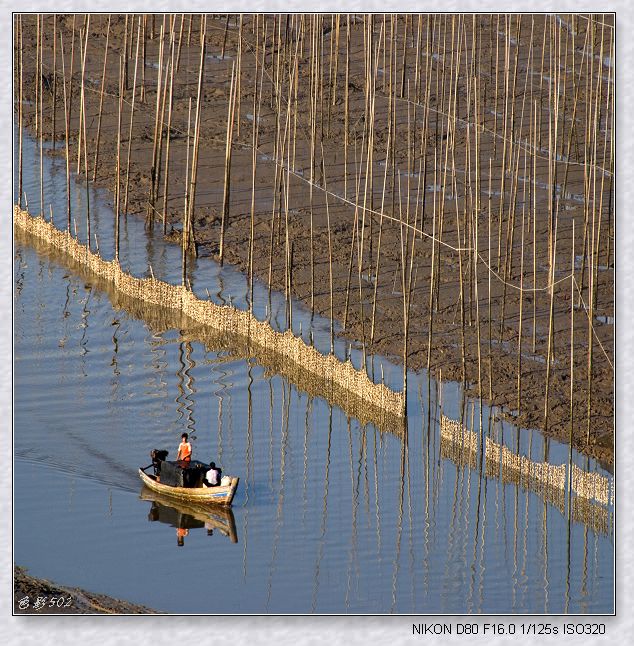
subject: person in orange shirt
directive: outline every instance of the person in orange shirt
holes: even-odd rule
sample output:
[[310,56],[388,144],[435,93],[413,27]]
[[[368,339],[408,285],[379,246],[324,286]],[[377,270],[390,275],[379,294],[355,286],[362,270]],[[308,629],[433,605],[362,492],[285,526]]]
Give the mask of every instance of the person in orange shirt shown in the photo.
[[176,460],[181,461],[189,462],[191,460],[192,450],[191,445],[188,440],[188,434],[183,432],[182,436],[182,440],[178,448]]

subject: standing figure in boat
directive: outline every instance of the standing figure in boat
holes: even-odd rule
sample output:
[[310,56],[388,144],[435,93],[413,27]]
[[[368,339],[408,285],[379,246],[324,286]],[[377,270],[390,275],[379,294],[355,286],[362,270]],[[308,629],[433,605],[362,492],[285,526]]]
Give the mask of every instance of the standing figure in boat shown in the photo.
[[176,459],[177,461],[181,461],[189,463],[191,460],[192,452],[192,448],[190,443],[188,440],[188,434],[183,432],[181,442],[178,448]]

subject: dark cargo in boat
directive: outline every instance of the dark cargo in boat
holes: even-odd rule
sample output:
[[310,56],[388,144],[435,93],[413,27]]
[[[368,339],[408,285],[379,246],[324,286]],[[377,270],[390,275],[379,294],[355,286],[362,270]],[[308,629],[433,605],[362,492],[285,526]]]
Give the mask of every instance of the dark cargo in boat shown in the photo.
[[192,488],[202,486],[204,476],[209,466],[193,459],[188,465],[184,462],[167,461],[161,462],[161,469],[160,482],[165,485],[171,486]]
[[152,464],[155,476],[160,476],[162,463],[167,459],[168,452],[167,450],[153,449],[150,454],[152,460]]

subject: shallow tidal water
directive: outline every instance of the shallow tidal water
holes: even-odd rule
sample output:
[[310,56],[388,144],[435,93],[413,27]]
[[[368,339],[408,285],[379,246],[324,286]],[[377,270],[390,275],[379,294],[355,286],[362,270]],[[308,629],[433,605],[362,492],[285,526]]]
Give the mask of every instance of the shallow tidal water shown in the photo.
[[[440,450],[440,387],[424,375],[409,374],[408,433],[398,434],[359,421],[270,371],[233,347],[209,349],[182,330],[162,327],[113,304],[117,299],[56,257],[15,241],[14,357],[14,561],[38,576],[175,613],[608,613],[613,611],[614,522],[612,505],[596,504],[568,520],[568,501],[561,507],[525,487],[453,460]],[[216,461],[226,473],[241,476],[232,512],[213,522],[184,507],[147,496],[136,472],[148,463],[151,448],[167,448],[172,458],[183,431],[191,434],[195,458]],[[131,216],[122,221],[121,254],[123,267],[138,275],[154,274],[175,283],[180,279],[180,249],[145,231],[142,219]],[[483,407],[484,432],[513,451],[557,465],[568,462],[568,447],[500,421]],[[201,258],[189,272],[194,291],[245,307],[247,287],[244,275]],[[45,214],[51,202],[56,225],[65,227],[65,160],[44,155]],[[91,224],[103,256],[112,257],[113,216],[104,193],[91,190]],[[459,384],[442,383],[442,414],[477,425],[479,404],[464,397]],[[34,141],[25,137],[25,185],[31,213],[39,213],[39,158]],[[73,181],[72,203],[79,236],[84,239],[85,186]],[[318,318],[311,324],[316,344],[323,352],[329,348],[329,322]],[[292,325],[308,339],[311,315],[295,303]],[[400,389],[400,368],[375,357],[375,371],[382,365],[388,383]],[[256,285],[254,311],[263,319],[270,304],[266,288]],[[273,293],[270,308],[274,325],[284,325],[284,299]],[[597,463],[574,453],[578,468],[610,477]],[[346,345],[338,340],[335,352],[343,358]],[[359,366],[359,353],[352,349],[353,362]]]

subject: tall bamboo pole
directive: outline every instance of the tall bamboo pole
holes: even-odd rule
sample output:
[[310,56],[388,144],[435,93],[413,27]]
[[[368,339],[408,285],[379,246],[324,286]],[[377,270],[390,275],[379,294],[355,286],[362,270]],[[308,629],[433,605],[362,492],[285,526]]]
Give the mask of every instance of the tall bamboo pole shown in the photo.
[[129,14],[125,14],[124,31],[123,55],[124,61],[124,88],[127,92],[128,86],[128,30],[128,26],[130,17]]
[[[329,205],[327,182],[325,168],[324,170],[324,187],[326,206],[327,225],[328,235],[329,270],[329,283],[330,305],[330,350],[331,354],[334,354],[334,317],[333,294],[333,282],[332,259],[332,248],[331,231]],[[323,142],[322,145],[322,158],[324,157],[323,150]]]
[[344,97],[344,196],[347,200],[348,195],[347,186],[348,147],[349,125],[349,67],[350,34],[350,14],[347,14],[346,21],[346,51],[345,74]]
[[106,34],[106,42],[104,52],[104,58],[101,83],[100,88],[100,94],[99,113],[98,118],[96,139],[93,176],[93,183],[96,179],[99,157],[100,142],[104,94],[106,78],[106,71],[111,20],[111,16],[109,13],[108,18]]
[[557,233],[558,219],[559,201],[558,200],[555,212],[555,217],[553,241],[553,246],[551,256],[551,269],[549,273],[550,291],[549,327],[546,365],[546,375],[544,407],[544,430],[548,430],[549,408],[549,397],[551,374],[551,364],[553,363],[552,352],[554,329],[554,283],[556,260]]
[[437,183],[437,149],[434,147],[434,182],[433,203],[432,226],[432,236],[431,240],[432,244],[431,269],[428,308],[428,336],[427,359],[426,365],[428,373],[430,372],[431,362],[431,351],[433,332],[433,309],[435,262],[436,238],[436,211],[437,193],[436,189]]
[[235,62],[232,67],[227,119],[227,126],[225,148],[225,163],[224,184],[223,205],[221,223],[219,250],[219,261],[222,266],[224,257],[224,239],[226,220],[228,220],[230,204],[230,188],[231,168],[232,146],[232,140],[234,116],[235,92]]
[[141,103],[145,104],[146,94],[145,74],[146,64],[147,42],[147,15],[143,15],[142,30],[142,54],[141,77],[141,84],[140,99]]
[[[161,105],[159,121],[159,134],[156,165],[157,169],[155,191],[155,200],[158,200],[159,190],[161,182],[162,157],[163,153],[163,135],[165,120],[165,110],[168,99],[168,78],[172,73],[172,53],[175,45],[174,32],[170,30],[169,44],[169,48],[165,65],[165,73],[162,85],[162,92]],[[163,37],[165,38],[167,34],[166,27],[166,22],[168,30],[173,21],[167,21],[167,16],[164,15],[163,27]]]
[[138,66],[139,52],[141,29],[141,20],[140,17],[137,29],[137,38],[134,73],[130,114],[130,119],[128,137],[128,144],[126,168],[125,193],[124,196],[123,211],[126,216],[128,212],[129,180],[131,155],[131,150],[133,131],[133,125],[135,105],[137,76]]
[[[255,20],[256,43],[255,46],[255,66],[253,96],[253,117],[252,140],[252,172],[251,195],[250,222],[249,253],[248,259],[249,273],[249,312],[253,312],[253,264],[254,242],[255,200],[255,192],[257,168],[257,159],[260,105],[261,93],[258,97],[259,38],[259,15],[256,15]],[[263,70],[262,68],[260,87],[261,92],[263,74]]]
[[42,70],[43,62],[43,36],[44,32],[43,25],[43,14],[40,18],[38,14],[38,29],[39,51],[39,66],[38,75],[36,79],[37,86],[39,87],[39,162],[40,177],[40,216],[44,218],[44,191],[43,168],[43,74]]
[[[379,227],[376,262],[374,280],[374,286],[373,303],[371,321],[370,344],[374,343],[376,313],[377,297],[381,252],[381,247],[383,228],[383,219],[388,168],[389,166],[389,157],[391,144],[392,130],[392,124],[390,120],[388,123],[388,134],[386,148],[386,154],[381,204]],[[390,96],[389,101],[394,100]]]
[[77,166],[76,173],[79,177],[81,166],[82,146],[82,142],[84,127],[84,120],[85,116],[84,112],[85,76],[84,72],[85,68],[85,61],[87,50],[90,16],[87,14],[84,27],[80,31],[80,37],[79,41],[80,49],[80,72],[81,76],[80,95],[80,109],[78,129],[78,137]]
[[18,148],[18,190],[17,203],[22,208],[23,176],[23,75],[23,32],[22,15],[17,15],[18,26],[19,52],[19,94],[18,117],[18,135],[19,139]]
[[[519,307],[519,320],[518,339],[517,362],[517,403],[516,407],[518,415],[520,414],[521,406],[522,363],[522,344],[523,322],[523,299],[524,271],[524,248],[526,201],[526,182],[525,180],[522,202],[522,217],[521,240],[520,266]],[[524,150],[524,176],[526,179],[527,167],[527,155],[528,145]]]
[[73,13],[72,27],[70,61],[69,80],[68,103],[68,124],[69,136],[70,134],[70,129],[72,121],[73,99],[73,85],[74,63],[75,40],[76,22],[76,15]]
[[236,124],[236,138],[240,138],[241,110],[241,87],[242,65],[242,56],[243,24],[243,16],[242,12],[239,16],[239,20],[238,41],[236,63],[236,110],[237,115]]
[[52,125],[51,129],[52,137],[52,143],[54,149],[56,145],[56,119],[57,97],[57,40],[56,36],[57,28],[57,14],[53,14],[53,60],[52,65],[53,69],[52,102]]
[[[166,150],[164,176],[163,199],[163,212],[162,216],[163,224],[163,234],[166,235],[166,217],[168,197],[169,179],[169,166],[172,116],[173,100],[173,85],[175,69],[178,70],[177,65],[174,60],[175,50],[174,42],[172,42],[171,53],[171,64],[169,90],[168,113],[166,144]],[[182,35],[182,25],[184,18],[184,14],[181,23],[181,37]],[[176,36],[172,31],[172,40]]]
[[574,420],[574,328],[575,278],[575,222],[573,217],[572,222],[571,268],[570,275],[571,276],[570,307],[570,401],[570,407],[569,414],[570,420],[569,429],[569,464],[572,464],[572,451]]
[[180,61],[181,53],[183,38],[183,30],[185,18],[185,14],[183,12],[181,15],[181,21],[179,33],[178,47],[175,66],[176,72],[178,72],[180,68]]
[[188,207],[187,228],[185,231],[185,243],[187,250],[197,253],[193,224],[193,219],[196,197],[196,191],[198,167],[199,149],[201,123],[202,93],[205,65],[206,43],[207,17],[203,15],[201,27],[201,50],[197,96],[194,136],[194,143],[190,183],[190,193]]
[[478,287],[479,285],[478,265],[479,257],[479,233],[480,199],[481,192],[480,183],[480,141],[479,132],[480,116],[479,112],[480,106],[479,84],[474,70],[472,70],[473,74],[472,78],[475,114],[474,113],[475,123],[474,133],[475,143],[475,210],[473,216],[474,226],[472,227],[474,252],[473,253],[474,283],[476,314],[477,351],[478,369],[478,389],[480,433],[482,433],[483,425],[482,398],[483,400],[482,383],[481,331],[480,322],[479,297]]
[[121,127],[123,107],[124,82],[123,79],[123,59],[121,55],[119,58],[119,90],[117,138],[116,173],[115,204],[115,260],[119,261],[120,207],[120,183],[121,165],[120,161],[121,155]]
[[492,269],[491,246],[492,210],[492,158],[489,157],[488,195],[488,254],[487,258],[488,270],[487,274],[488,276],[488,361],[489,383],[489,402],[493,400],[492,385],[492,319],[491,296],[491,277]]
[[66,186],[67,208],[67,231],[70,232],[71,224],[71,205],[70,182],[70,164],[69,141],[69,118],[70,118],[67,101],[64,48],[62,31],[60,29],[60,51],[62,62],[63,88],[64,109],[65,121],[65,147],[66,169]]
[[148,222],[151,227],[154,219],[154,207],[157,195],[158,169],[158,152],[159,140],[162,139],[161,104],[163,73],[164,33],[164,24],[161,24],[160,35],[157,78],[156,97],[154,128],[153,147],[150,177],[150,189],[147,212],[147,218]]
[[[536,187],[533,193],[533,275],[532,286],[535,291],[537,289],[537,240],[536,236],[537,224],[537,192]],[[538,118],[537,101],[534,102],[533,139],[533,170],[532,183],[536,185],[537,179],[537,166]],[[534,354],[536,347],[537,311],[537,302],[538,292],[534,291],[533,298],[533,316],[532,339],[532,351]]]
[[[87,153],[86,124],[85,91],[85,73],[86,53],[88,42],[87,34],[89,30],[90,16],[88,16],[86,22],[86,38],[83,45],[83,50],[81,58],[82,62],[81,75],[81,81],[82,85],[81,92],[81,100],[80,113],[83,117],[79,120],[82,124],[83,130],[84,162],[85,182],[86,214],[86,245],[90,251],[91,230],[90,217],[90,197],[88,172]],[[81,148],[81,143],[78,144]]]
[[186,142],[186,153],[185,198],[182,225],[181,234],[181,285],[185,287],[186,281],[187,257],[187,236],[189,207],[190,185],[189,176],[190,178],[190,146],[191,124],[191,118],[192,98],[189,96],[188,109],[187,129]]
[[36,141],[39,141],[39,133],[41,118],[39,111],[40,77],[41,79],[40,62],[40,15],[36,13],[36,41],[35,64],[35,75],[34,79],[35,99],[35,131]]

